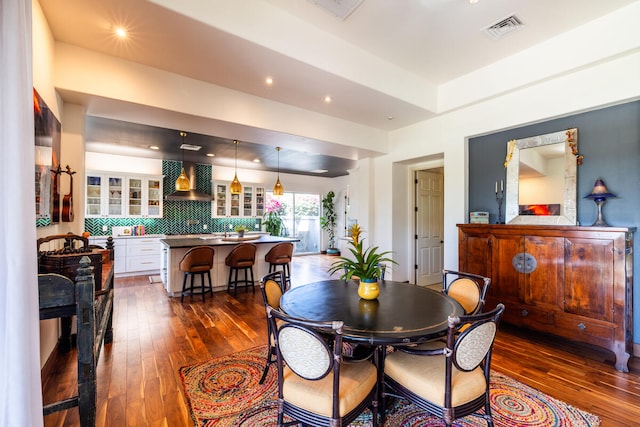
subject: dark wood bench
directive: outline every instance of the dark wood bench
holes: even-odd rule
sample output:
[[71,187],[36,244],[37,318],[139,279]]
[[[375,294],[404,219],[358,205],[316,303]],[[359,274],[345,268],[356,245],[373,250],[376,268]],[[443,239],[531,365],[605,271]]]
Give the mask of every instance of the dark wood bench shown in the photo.
[[38,274],[40,319],[62,318],[68,321],[75,315],[77,319],[78,388],[78,394],[71,398],[48,404],[43,407],[43,416],[78,406],[81,427],[95,426],[96,412],[96,368],[103,342],[108,343],[113,341],[112,322],[114,289],[113,288],[113,272],[112,263],[102,264],[102,285],[97,291],[94,281],[94,268],[89,257],[82,256],[75,281],[56,273]]

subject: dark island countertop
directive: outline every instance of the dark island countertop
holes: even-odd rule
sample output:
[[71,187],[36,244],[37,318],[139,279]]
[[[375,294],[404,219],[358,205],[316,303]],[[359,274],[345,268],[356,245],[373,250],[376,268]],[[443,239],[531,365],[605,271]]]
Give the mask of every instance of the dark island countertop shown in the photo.
[[298,242],[300,239],[293,238],[274,236],[262,234],[247,234],[241,238],[234,235],[226,237],[222,235],[205,234],[198,236],[188,236],[182,237],[176,236],[169,238],[160,239],[161,243],[169,248],[182,248],[198,246],[232,246],[245,242],[257,244],[262,244],[286,242]]

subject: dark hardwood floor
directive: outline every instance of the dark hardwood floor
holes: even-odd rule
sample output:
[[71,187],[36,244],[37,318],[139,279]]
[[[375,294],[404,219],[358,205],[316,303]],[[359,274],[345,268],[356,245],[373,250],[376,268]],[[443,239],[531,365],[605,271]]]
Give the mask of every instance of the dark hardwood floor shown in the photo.
[[[192,424],[181,388],[178,372],[179,367],[266,343],[266,324],[260,291],[239,291],[236,298],[224,292],[217,292],[204,303],[197,298],[180,303],[179,298],[167,298],[161,283],[151,283],[146,275],[130,278],[120,278],[115,280],[114,342],[103,348],[98,367],[98,397],[97,426],[188,426]],[[640,416],[640,364],[633,360],[630,373],[618,373],[613,366],[613,355],[606,351],[516,329],[503,324],[497,338],[492,367],[554,397],[600,416],[603,427],[636,425]],[[43,395],[46,403],[72,396],[76,391],[76,355],[73,351],[58,357],[50,375],[43,379]],[[292,272],[294,286],[328,277],[325,271],[333,259],[324,255],[295,257]],[[77,407],[45,417],[45,426],[79,426]]]

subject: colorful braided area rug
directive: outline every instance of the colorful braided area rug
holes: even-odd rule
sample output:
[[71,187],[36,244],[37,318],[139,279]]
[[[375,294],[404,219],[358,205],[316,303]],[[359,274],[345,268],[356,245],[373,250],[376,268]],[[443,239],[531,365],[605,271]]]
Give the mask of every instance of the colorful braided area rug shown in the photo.
[[[277,416],[275,402],[277,379],[275,365],[271,367],[263,385],[258,384],[265,364],[267,347],[263,346],[213,359],[206,362],[183,367],[179,369],[186,397],[195,426],[235,426],[258,427],[275,426]],[[491,372],[491,402],[495,427],[600,426],[600,420],[597,416],[580,410],[499,373]],[[415,427],[444,426],[443,422],[403,400],[394,400],[388,409],[385,426],[406,426]],[[486,422],[478,417],[468,416],[453,423],[458,427],[486,427]],[[367,409],[350,427],[371,426],[371,414]]]

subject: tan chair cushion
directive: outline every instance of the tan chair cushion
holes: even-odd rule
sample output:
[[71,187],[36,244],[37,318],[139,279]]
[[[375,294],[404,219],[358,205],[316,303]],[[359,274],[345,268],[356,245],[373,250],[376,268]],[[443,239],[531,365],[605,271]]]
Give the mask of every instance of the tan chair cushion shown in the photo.
[[[421,397],[439,406],[444,406],[445,378],[445,356],[420,356],[412,355],[399,351],[395,351],[386,356],[385,363],[385,374]],[[470,401],[484,394],[487,386],[483,372],[481,368],[477,368],[469,372],[458,371],[454,366],[452,373],[452,406],[458,406]]]
[[[305,380],[286,367],[284,373],[283,394],[286,401],[296,406],[330,418],[332,414],[333,372],[321,379],[316,381]],[[353,364],[341,364],[339,414],[343,416],[355,408],[371,391],[376,386],[377,374],[375,366],[368,362]]]
[[480,298],[480,292],[478,286],[473,280],[466,278],[458,278],[451,283],[447,290],[447,295],[453,298],[461,304],[466,313],[472,313],[478,305]]

